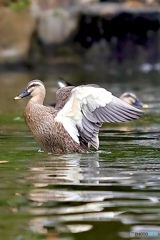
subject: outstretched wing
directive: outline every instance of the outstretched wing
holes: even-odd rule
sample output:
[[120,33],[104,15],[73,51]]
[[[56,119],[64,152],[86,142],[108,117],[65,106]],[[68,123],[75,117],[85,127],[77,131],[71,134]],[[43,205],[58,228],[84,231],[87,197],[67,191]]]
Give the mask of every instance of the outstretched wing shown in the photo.
[[69,134],[76,142],[80,144],[79,138],[83,139],[84,141],[98,149],[99,145],[98,133],[101,126],[103,122],[123,122],[128,121],[139,118],[142,113],[142,111],[124,102],[118,98],[114,96],[108,91],[102,88],[93,87],[90,85],[84,85],[86,86],[81,86],[73,88],[71,94],[63,108],[60,110],[55,119],[55,121],[61,122],[66,130]]

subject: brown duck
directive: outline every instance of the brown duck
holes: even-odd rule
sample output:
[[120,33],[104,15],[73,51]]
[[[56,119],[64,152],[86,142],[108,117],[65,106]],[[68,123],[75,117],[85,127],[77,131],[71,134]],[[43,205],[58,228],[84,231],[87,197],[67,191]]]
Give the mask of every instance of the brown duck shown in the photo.
[[124,122],[139,118],[142,113],[142,111],[126,103],[120,99],[112,95],[112,93],[96,85],[83,85],[76,87],[72,86],[60,88],[56,94],[56,108],[45,106],[43,104],[46,92],[43,82],[39,80],[34,80],[29,82],[26,88],[19,96],[15,97],[15,100],[23,98],[30,95],[31,97],[25,109],[24,114],[27,123],[34,137],[41,148],[47,152],[59,154],[64,153],[83,153],[88,151],[91,145],[98,150],[99,146],[99,139],[98,137],[99,129],[104,122]]
[[138,97],[137,97],[135,93],[131,92],[124,92],[119,98],[131,105],[137,107],[143,108],[145,109],[149,107],[147,104],[142,103]]

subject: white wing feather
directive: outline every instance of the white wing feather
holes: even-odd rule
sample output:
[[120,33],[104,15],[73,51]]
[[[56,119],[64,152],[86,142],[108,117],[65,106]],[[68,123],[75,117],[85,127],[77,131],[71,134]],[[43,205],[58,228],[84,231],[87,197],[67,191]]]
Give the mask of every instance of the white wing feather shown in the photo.
[[91,112],[100,107],[104,107],[111,102],[113,97],[111,93],[106,90],[102,88],[97,88],[89,86],[78,86],[80,87],[76,87],[71,91],[71,95],[69,99],[65,105],[62,110],[60,110],[55,119],[55,121],[62,123],[65,129],[72,138],[79,144],[80,144],[78,136],[79,136],[79,134],[78,129],[82,130],[83,126],[82,125],[82,120],[83,116],[82,111],[84,108]]

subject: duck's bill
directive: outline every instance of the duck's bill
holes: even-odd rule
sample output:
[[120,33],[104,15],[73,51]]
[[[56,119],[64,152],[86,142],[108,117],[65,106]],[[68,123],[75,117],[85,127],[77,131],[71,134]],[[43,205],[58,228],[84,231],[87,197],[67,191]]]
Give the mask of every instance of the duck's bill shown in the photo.
[[143,103],[142,108],[146,109],[150,107],[146,104],[144,104]]
[[137,98],[134,104],[134,106],[144,108],[142,109],[146,109],[150,107],[148,105],[143,103]]
[[16,100],[20,100],[22,98],[18,96],[17,96],[13,99]]
[[14,100],[19,100],[25,97],[30,95],[30,93],[26,90],[24,90],[20,95],[15,97]]

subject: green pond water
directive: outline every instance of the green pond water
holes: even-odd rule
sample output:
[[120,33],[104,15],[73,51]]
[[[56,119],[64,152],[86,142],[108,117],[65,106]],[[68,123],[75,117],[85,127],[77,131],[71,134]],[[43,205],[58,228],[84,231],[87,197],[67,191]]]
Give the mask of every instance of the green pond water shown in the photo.
[[[73,240],[105,240],[110,239],[114,240],[129,239],[160,239],[160,120],[160,75],[158,71],[152,71],[148,73],[144,73],[138,70],[132,71],[111,69],[107,72],[98,72],[91,68],[75,68],[63,69],[58,67],[49,71],[31,72],[0,72],[0,195],[0,239],[7,240],[28,240],[32,239]],[[27,127],[23,118],[23,110],[28,100],[27,98],[15,102],[12,98],[21,93],[30,79],[39,78],[45,82],[47,93],[45,105],[55,101],[56,81],[59,76],[64,77],[73,84],[92,83],[98,83],[109,90],[117,96],[128,89],[135,92],[143,102],[149,104],[149,109],[145,110],[144,114],[141,119],[129,123],[115,124],[104,124],[100,132],[100,146],[99,151],[88,154],[76,154],[56,156],[38,152],[39,148]]]

